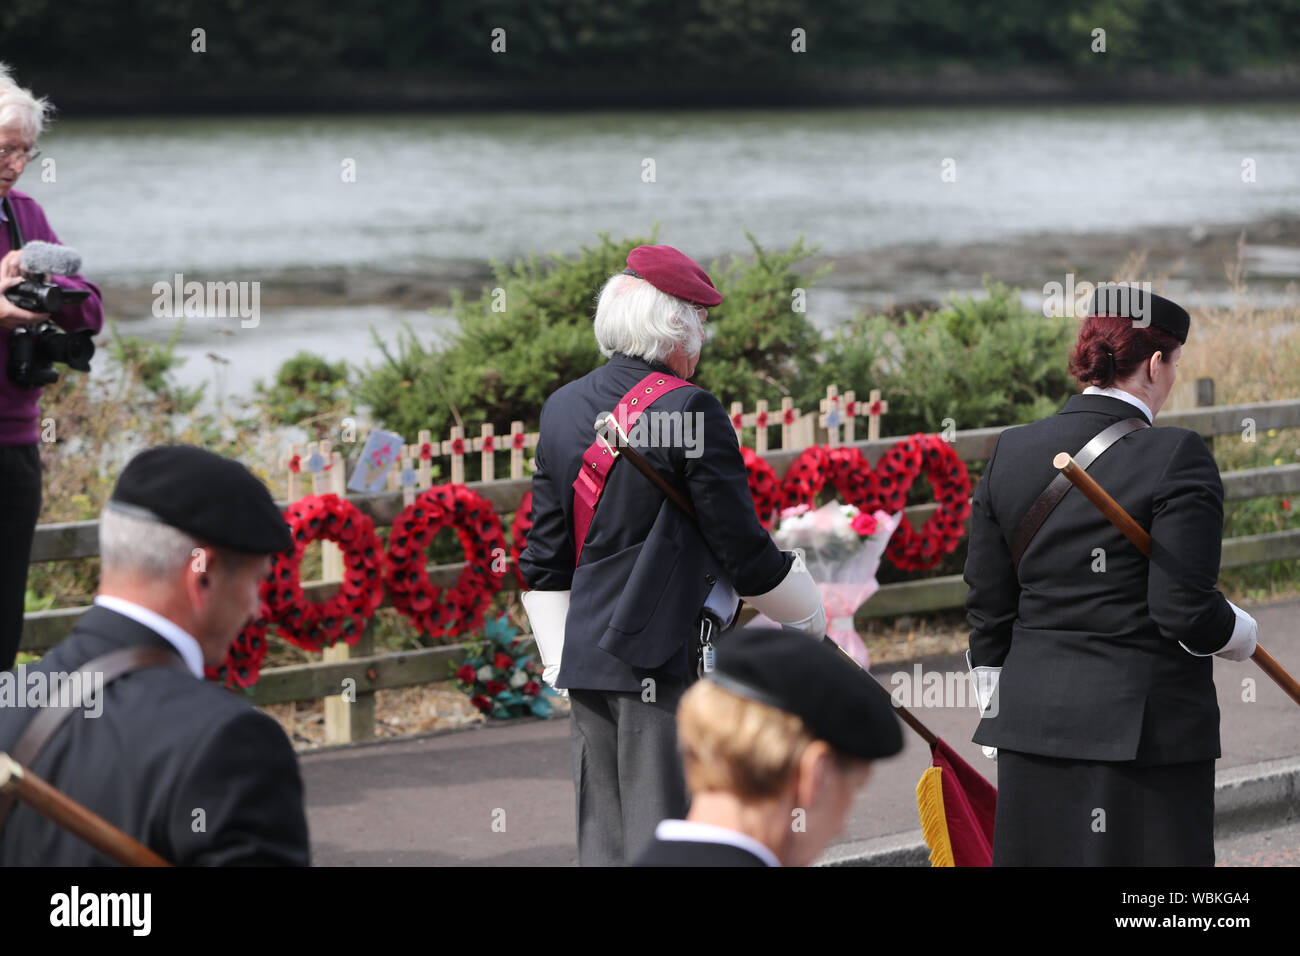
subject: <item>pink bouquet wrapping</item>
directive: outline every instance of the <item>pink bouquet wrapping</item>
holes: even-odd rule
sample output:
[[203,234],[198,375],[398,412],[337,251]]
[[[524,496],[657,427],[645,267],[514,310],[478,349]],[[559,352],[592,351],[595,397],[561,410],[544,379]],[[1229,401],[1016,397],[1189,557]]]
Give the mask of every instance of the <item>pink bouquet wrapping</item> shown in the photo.
[[878,590],[876,575],[884,551],[901,518],[901,512],[890,515],[880,509],[869,515],[854,506],[832,501],[815,510],[806,504],[783,510],[779,526],[772,535],[780,549],[796,552],[796,560],[802,560],[818,586],[827,616],[829,636],[864,668],[870,665],[866,647],[852,625],[854,612]]

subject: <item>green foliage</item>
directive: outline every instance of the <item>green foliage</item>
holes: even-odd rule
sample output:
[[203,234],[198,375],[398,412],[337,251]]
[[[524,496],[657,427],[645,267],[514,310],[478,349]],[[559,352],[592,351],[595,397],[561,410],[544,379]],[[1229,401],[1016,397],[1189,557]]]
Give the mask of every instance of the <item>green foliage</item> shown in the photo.
[[[500,432],[516,419],[535,429],[544,399],[560,387],[604,363],[592,333],[595,298],[606,279],[624,268],[627,254],[635,246],[656,241],[652,235],[615,241],[602,233],[596,246],[585,247],[573,258],[552,255],[544,262],[534,255],[509,267],[494,263],[494,285],[472,300],[456,295],[452,305],[458,328],[442,349],[425,347],[408,327],[392,348],[377,339],[385,361],[362,374],[357,395],[384,425],[408,437],[427,427],[436,436],[445,436],[458,417],[466,423],[493,422]],[[816,350],[818,335],[803,314],[791,310],[791,290],[808,283],[793,270],[793,264],[811,253],[801,240],[784,252],[766,253],[750,238],[756,256],[751,263],[733,258],[728,265],[709,269],[725,300],[709,313],[710,336],[695,380],[724,399],[743,401],[811,388],[813,367],[806,361]]]
[[708,312],[709,336],[693,381],[714,393],[722,402],[742,401],[750,408],[758,398],[772,398],[777,392],[796,397],[817,389],[815,364],[808,360],[817,353],[821,337],[802,312],[794,311],[793,290],[808,287],[830,269],[824,269],[804,278],[794,270],[794,264],[816,252],[799,238],[789,249],[774,253],[765,252],[750,233],[745,232],[755,254],[752,263],[734,257],[724,269],[714,266],[708,270],[724,297],[722,304]]
[[286,425],[314,424],[315,438],[327,437],[331,427],[330,417],[337,414],[347,405],[349,398],[349,375],[346,361],[331,363],[322,357],[306,351],[302,351],[282,363],[272,384],[266,385],[260,380],[255,383],[254,392],[258,403],[270,422]]
[[57,600],[54,595],[47,594],[43,595],[39,595],[28,586],[25,593],[25,612],[29,613],[39,611],[53,610],[57,605]]
[[423,427],[442,437],[459,421],[491,421],[505,428],[515,419],[535,428],[542,403],[556,388],[589,372],[603,362],[591,331],[595,295],[606,278],[624,267],[628,250],[651,239],[635,238],[616,243],[603,233],[596,247],[583,247],[574,260],[552,254],[545,263],[535,254],[510,266],[493,262],[494,283],[473,300],[455,293],[452,310],[458,326],[442,349],[425,347],[408,327],[391,349],[376,337],[385,361],[363,372],[356,392],[385,426],[412,438]]
[[1020,305],[1015,291],[986,279],[987,298],[954,297],[939,311],[921,315],[858,317],[837,331],[826,344],[817,384],[836,383],[843,390],[854,389],[862,399],[872,387],[881,389],[888,403],[887,432],[894,435],[941,431],[947,418],[960,430],[1028,422],[1056,412],[1075,389],[1065,364],[1073,333],[1069,320],[1045,317]]
[[206,386],[185,387],[177,385],[169,374],[185,360],[175,356],[175,347],[184,328],[184,321],[179,319],[166,344],[151,343],[134,336],[124,336],[119,333],[116,322],[108,322],[111,335],[110,354],[119,367],[125,371],[120,380],[119,396],[124,396],[137,383],[167,406],[170,413],[187,414],[194,410],[202,398]]
[[[0,6],[0,36],[19,77],[48,76],[56,101],[67,81],[109,77],[130,82],[136,93],[165,87],[159,78],[183,79],[187,93],[262,98],[291,89],[357,96],[357,75],[486,80],[526,92],[532,79],[612,77],[657,86],[763,84],[867,67],[932,70],[936,64],[958,61],[994,68],[1023,66],[1105,71],[1194,67],[1215,72],[1267,63],[1294,63],[1300,44],[1300,0],[1006,0],[992,5],[951,0],[710,0],[701,4],[631,0],[615,5],[599,0],[442,0],[358,0],[335,8],[298,0],[270,4],[239,0],[130,0],[111,5],[92,0],[13,0]],[[196,24],[206,27],[207,56],[186,54]],[[792,30],[805,30],[808,55],[791,55]],[[1107,30],[1107,52],[1091,51],[1091,31]],[[491,42],[497,29],[505,30],[506,50],[494,53]],[[209,57],[234,67],[214,72]]]

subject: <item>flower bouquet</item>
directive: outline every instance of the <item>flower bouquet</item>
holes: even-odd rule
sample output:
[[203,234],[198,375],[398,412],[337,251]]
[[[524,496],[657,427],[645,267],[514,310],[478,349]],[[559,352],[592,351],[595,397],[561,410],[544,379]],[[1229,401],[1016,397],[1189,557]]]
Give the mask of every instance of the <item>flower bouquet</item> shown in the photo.
[[829,636],[864,668],[870,664],[867,649],[853,627],[853,612],[879,589],[875,574],[887,545],[902,517],[901,511],[892,515],[880,510],[868,515],[854,506],[833,501],[814,510],[807,503],[782,510],[780,525],[772,534],[780,549],[794,551],[798,560],[802,560],[818,586],[827,616]]
[[469,695],[473,705],[488,717],[502,719],[523,716],[529,713],[544,718],[552,717],[553,701],[559,695],[541,680],[542,666],[533,652],[522,653],[516,629],[508,624],[506,616],[502,615],[483,626],[484,640],[470,646],[470,654],[454,672],[458,688]]

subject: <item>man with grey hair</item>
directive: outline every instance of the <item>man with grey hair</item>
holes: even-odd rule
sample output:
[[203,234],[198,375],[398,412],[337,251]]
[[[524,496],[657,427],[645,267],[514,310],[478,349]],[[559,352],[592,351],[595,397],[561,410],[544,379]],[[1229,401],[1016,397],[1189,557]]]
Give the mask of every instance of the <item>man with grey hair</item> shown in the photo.
[[25,241],[59,242],[37,201],[13,188],[22,174],[39,153],[36,146],[51,106],[44,100],[15,84],[6,65],[0,63],[0,542],[0,671],[14,665],[23,622],[28,560],[41,506],[42,480],[38,402],[42,389],[18,384],[7,372],[13,341],[48,319],[67,331],[89,329],[97,332],[102,328],[103,310],[99,287],[78,276],[47,276],[47,280],[68,290],[89,292],[84,301],[66,304],[52,315],[29,311],[10,301],[4,293],[23,281],[21,248]]
[[[545,667],[544,678],[569,693],[580,863],[584,865],[619,865],[633,860],[650,843],[659,820],[684,817],[688,802],[676,745],[675,709],[687,685],[712,666],[712,640],[735,619],[739,594],[770,618],[821,637],[826,622],[817,588],[801,562],[779,550],[758,521],[736,435],[717,397],[691,384],[704,342],[707,311],[723,301],[706,272],[688,257],[669,246],[640,246],[628,254],[626,271],[609,279],[599,295],[593,331],[608,363],[551,394],[541,413],[532,492],[532,522],[519,567],[530,589],[523,598]],[[620,449],[599,439],[592,427],[598,418],[613,421],[626,447],[634,447],[659,476],[693,505],[697,524],[631,463],[614,468]],[[644,429],[646,421],[678,425]]]
[[[270,554],[293,547],[288,527],[265,486],[241,464],[192,446],[165,446],[142,451],[124,468],[100,520],[101,582],[96,601],[65,640],[26,671],[50,675],[82,672],[93,677],[101,699],[94,710],[0,706],[0,750],[172,863],[180,865],[308,865],[309,850],[302,784],[295,754],[281,726],[228,691],[204,680],[204,668],[220,665],[235,637],[259,612],[259,587],[268,574]],[[113,861],[27,807],[0,799],[0,865],[104,865]]]

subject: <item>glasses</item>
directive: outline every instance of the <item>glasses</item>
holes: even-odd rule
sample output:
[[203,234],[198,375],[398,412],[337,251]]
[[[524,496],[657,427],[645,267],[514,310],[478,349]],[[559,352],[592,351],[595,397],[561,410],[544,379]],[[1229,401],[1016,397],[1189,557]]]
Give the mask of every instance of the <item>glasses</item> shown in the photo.
[[20,161],[25,164],[34,160],[40,155],[40,149],[18,146],[0,146],[0,166],[15,161]]

